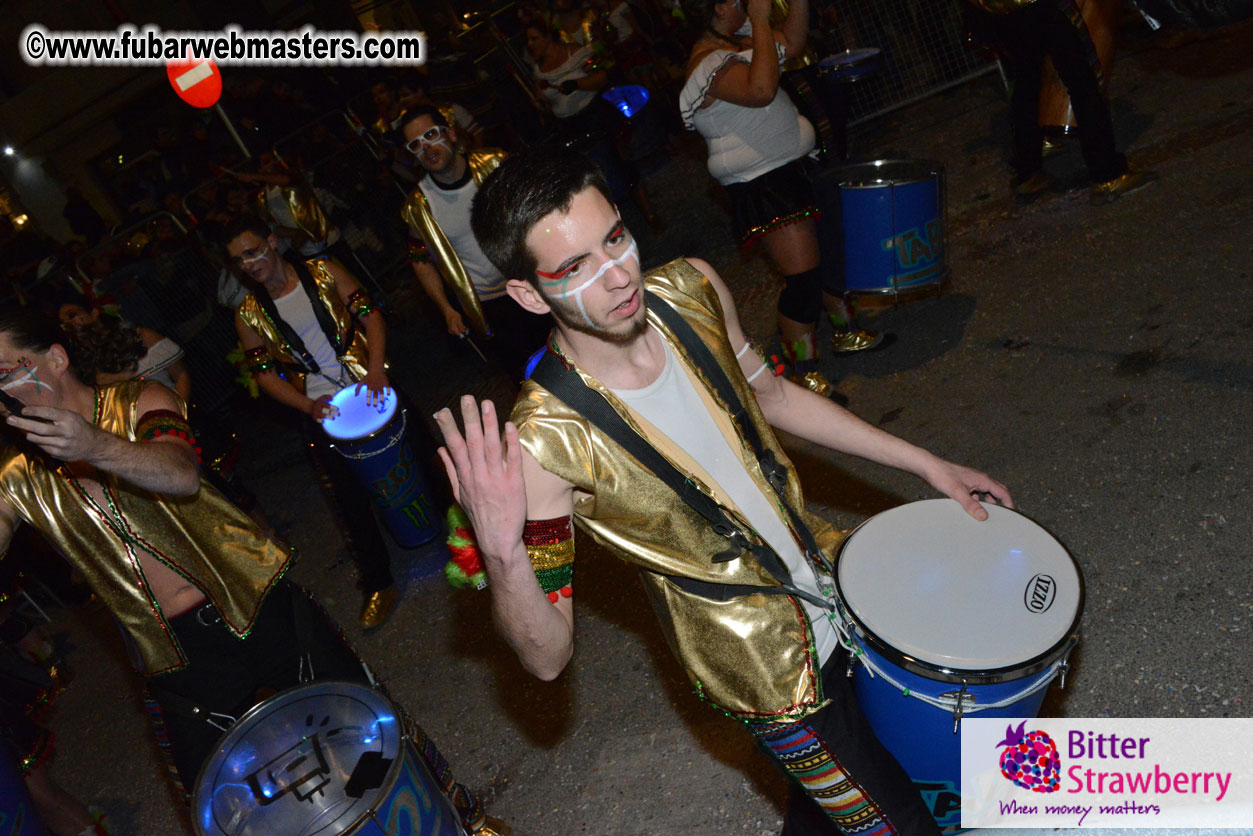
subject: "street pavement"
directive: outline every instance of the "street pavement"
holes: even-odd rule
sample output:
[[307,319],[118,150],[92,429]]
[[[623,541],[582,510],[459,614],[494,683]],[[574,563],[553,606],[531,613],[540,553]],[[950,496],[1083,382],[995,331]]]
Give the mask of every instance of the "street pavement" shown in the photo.
[[[1081,639],[1064,692],[1052,688],[1042,714],[1071,717],[1247,717],[1251,716],[1253,484],[1253,364],[1253,141],[1253,38],[1247,26],[1182,37],[1131,29],[1113,70],[1110,91],[1117,134],[1134,167],[1159,171],[1160,183],[1104,207],[1089,206],[1077,147],[1045,162],[1060,186],[1029,207],[1014,206],[1008,196],[1006,101],[995,74],[853,129],[851,154],[860,159],[931,159],[946,166],[948,285],[925,298],[867,300],[865,322],[896,336],[882,351],[821,361],[860,417],[941,455],[985,470],[1010,485],[1017,507],[1063,542],[1082,570],[1086,586]],[[440,546],[393,553],[406,593],[390,623],[374,635],[360,635],[353,572],[296,437],[275,408],[244,406],[245,479],[302,556],[292,575],[317,593],[379,675],[439,744],[460,778],[521,835],[776,834],[786,787],[736,724],[699,702],[669,654],[632,570],[590,545],[579,547],[577,653],[566,673],[550,684],[527,676],[493,629],[485,592],[453,591],[439,574]],[[162,775],[116,631],[98,608],[55,611],[53,626],[77,676],[50,721],[58,737],[53,774],[79,797],[106,810],[118,834],[170,834],[186,825]],[[684,255],[704,257],[728,280],[750,335],[768,345],[773,338],[773,303],[780,285],[761,255],[741,256],[703,164],[703,149],[685,138],[645,180],[668,227],[662,234],[635,228],[646,264]],[[506,407],[513,387],[463,346],[451,344],[412,287],[397,286],[389,340],[396,378],[419,404],[420,422],[467,390]],[[844,526],[935,492],[915,477],[786,438],[813,510]]]

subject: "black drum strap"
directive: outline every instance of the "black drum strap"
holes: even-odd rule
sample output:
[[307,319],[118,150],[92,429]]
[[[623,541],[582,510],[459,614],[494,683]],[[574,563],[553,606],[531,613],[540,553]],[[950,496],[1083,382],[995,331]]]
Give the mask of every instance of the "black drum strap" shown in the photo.
[[[549,349],[539,359],[531,377],[615,441],[644,467],[660,479],[708,522],[716,533],[730,541],[728,548],[712,557],[712,562],[729,562],[747,551],[780,583],[780,593],[796,595],[827,609],[833,608],[833,604],[796,588],[785,563],[765,541],[755,543],[714,499],[701,491],[666,458],[631,428],[604,397],[587,386],[575,370]],[[763,450],[762,442],[729,380],[708,349],[682,317],[662,299],[645,290],[647,303],[669,326],[706,378],[711,381],[752,447],[765,474],[785,507],[804,547],[829,570],[830,564],[818,548],[811,532],[782,495],[786,484],[786,469],[779,464],[771,451]],[[717,584],[671,576],[667,576],[679,586],[697,594],[718,600],[773,588]]]
[[[333,317],[320,298],[315,282],[304,262],[287,262],[296,273],[302,289],[309,300],[319,326],[338,358],[343,356],[345,346],[351,339],[352,329],[341,339]],[[280,334],[301,370],[311,375],[321,372],[320,366],[293,327],[279,315],[274,301],[263,287],[255,296],[264,313]]]

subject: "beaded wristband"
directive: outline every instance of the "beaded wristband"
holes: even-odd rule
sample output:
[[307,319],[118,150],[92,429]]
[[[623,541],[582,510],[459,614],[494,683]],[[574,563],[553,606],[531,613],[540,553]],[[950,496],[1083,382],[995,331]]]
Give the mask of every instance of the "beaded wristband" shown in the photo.
[[141,416],[136,426],[136,436],[140,442],[147,442],[165,436],[173,436],[186,441],[194,450],[198,463],[202,461],[202,450],[197,444],[190,427],[180,414],[167,410],[152,410]]
[[522,539],[542,590],[547,594],[550,601],[556,603],[560,597],[570,597],[572,593],[572,581],[574,550],[573,532],[569,516],[545,520],[527,520],[524,526]]

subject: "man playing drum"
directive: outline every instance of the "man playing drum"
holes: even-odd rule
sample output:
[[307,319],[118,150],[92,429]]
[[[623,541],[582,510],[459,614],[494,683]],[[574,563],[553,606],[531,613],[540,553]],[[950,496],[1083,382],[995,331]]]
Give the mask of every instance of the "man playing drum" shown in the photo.
[[[94,387],[79,381],[58,327],[18,306],[0,310],[0,388],[12,397],[3,411],[7,436],[0,458],[0,554],[21,520],[38,529],[84,578],[122,627],[145,679],[151,715],[183,789],[191,792],[199,769],[233,721],[273,693],[319,678],[369,683],[368,673],[333,623],[301,588],[283,578],[291,563],[290,550],[266,536],[251,519],[203,480],[183,400],[162,384],[136,380]],[[415,739],[471,830],[483,825],[479,802],[453,781],[436,749],[417,730]]]
[[[548,328],[547,319],[519,308],[505,294],[505,279],[483,253],[470,227],[470,208],[480,184],[506,156],[500,149],[487,148],[466,152],[461,150],[459,130],[434,106],[420,106],[405,112],[400,118],[405,146],[416,158],[427,174],[411,192],[401,213],[409,229],[409,256],[416,278],[443,315],[448,332],[457,337],[467,336],[472,328],[477,336],[488,339],[483,347],[517,380],[526,357],[543,344]],[[449,300],[445,285],[452,290],[456,303]]]
[[329,494],[347,529],[349,548],[357,565],[365,599],[359,620],[366,630],[381,627],[394,608],[398,597],[387,552],[367,491],[357,483],[343,458],[330,448],[330,438],[320,430],[320,422],[336,414],[330,398],[346,386],[360,384],[372,399],[381,399],[388,383],[385,355],[386,325],[354,277],[340,264],[324,257],[289,263],[277,250],[277,239],[262,221],[244,215],[227,225],[223,237],[229,256],[256,284],[236,310],[235,327],[256,382],[269,397],[308,416],[298,427],[329,484]]
[[1011,503],[1006,486],[978,471],[954,464],[867,424],[829,400],[772,373],[741,330],[730,292],[704,261],[683,258],[644,273],[635,242],[626,230],[598,173],[574,154],[540,150],[511,157],[485,182],[474,205],[473,226],[485,251],[508,278],[509,295],[526,310],[554,316],[548,351],[522,389],[502,434],[493,403],[462,398],[463,438],[449,409],[436,414],[447,447],[440,451],[456,495],[471,518],[488,573],[496,622],[527,670],[546,681],[558,676],[573,656],[572,515],[588,533],[638,568],[669,642],[702,697],[743,722],[800,787],[789,807],[784,833],[938,833],[937,826],[903,771],[866,727],[845,675],[848,657],[828,613],[834,596],[828,562],[840,532],[805,509],[799,481],[769,425],[821,445],[915,473],[981,520],[987,516],[973,494]]

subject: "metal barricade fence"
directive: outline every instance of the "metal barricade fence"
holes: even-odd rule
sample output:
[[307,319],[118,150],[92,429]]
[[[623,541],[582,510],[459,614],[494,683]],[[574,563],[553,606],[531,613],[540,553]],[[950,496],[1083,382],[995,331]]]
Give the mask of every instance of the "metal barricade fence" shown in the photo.
[[407,259],[407,233],[399,215],[408,192],[399,182],[386,146],[379,144],[353,115],[346,111],[336,109],[274,143],[273,149],[277,156],[297,168],[314,192],[323,211],[338,229],[355,262],[346,265],[380,303],[386,303],[387,281]]
[[875,0],[871,2],[853,2],[843,0],[837,4],[839,22],[835,29],[815,38],[815,52],[868,49],[879,49],[877,68],[848,84],[850,125],[864,122],[995,70],[997,65],[966,46],[961,8],[964,0]]
[[224,406],[235,390],[234,370],[227,358],[238,342],[229,313],[216,304],[217,269],[195,235],[189,233],[180,221],[168,212],[159,212],[129,226],[101,244],[83,253],[76,261],[76,270],[97,297],[114,297],[121,316],[133,325],[149,328],[180,344],[192,383],[192,400],[202,413],[211,413]]

